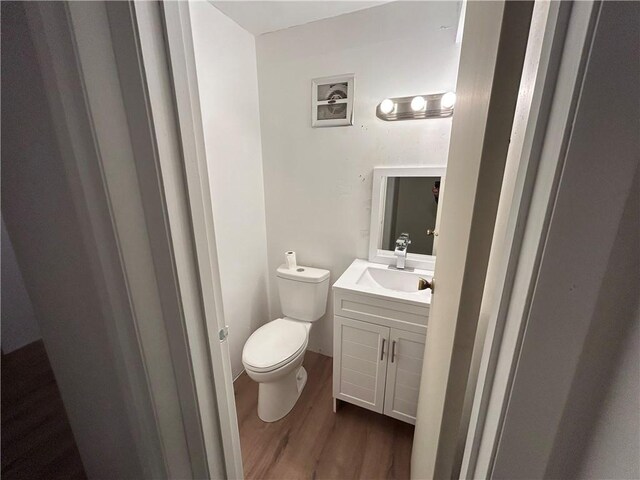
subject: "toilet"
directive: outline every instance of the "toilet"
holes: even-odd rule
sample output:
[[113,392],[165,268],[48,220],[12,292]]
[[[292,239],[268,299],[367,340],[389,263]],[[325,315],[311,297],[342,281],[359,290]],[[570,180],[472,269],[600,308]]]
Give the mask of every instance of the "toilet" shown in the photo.
[[248,339],[243,348],[242,361],[247,375],[259,384],[258,401],[258,417],[265,422],[274,422],[284,417],[291,411],[298,399],[307,381],[307,373],[302,365],[312,324],[326,313],[326,309],[330,271],[321,269],[301,266],[289,269],[285,264],[277,268],[277,281],[283,316],[264,325],[255,331]]

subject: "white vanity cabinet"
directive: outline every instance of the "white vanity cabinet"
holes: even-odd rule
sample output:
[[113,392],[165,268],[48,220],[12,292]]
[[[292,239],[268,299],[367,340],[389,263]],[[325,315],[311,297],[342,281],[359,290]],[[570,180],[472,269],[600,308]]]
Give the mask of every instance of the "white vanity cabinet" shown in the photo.
[[375,411],[383,414],[389,338],[389,328],[352,319],[335,316],[334,328],[339,331],[334,333],[334,397],[338,398]]
[[429,308],[428,304],[419,304],[378,298],[364,294],[334,288],[334,346],[333,369],[333,401],[341,400],[414,424],[416,413],[426,335],[426,327]]
[[393,328],[390,331],[390,348],[386,380],[384,408],[384,414],[402,420],[415,424],[416,415],[426,336],[424,335]]

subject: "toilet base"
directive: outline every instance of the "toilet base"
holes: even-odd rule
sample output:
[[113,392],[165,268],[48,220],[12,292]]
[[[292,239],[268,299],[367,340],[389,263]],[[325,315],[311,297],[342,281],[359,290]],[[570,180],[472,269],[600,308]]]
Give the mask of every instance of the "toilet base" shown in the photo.
[[305,386],[307,379],[307,371],[301,366],[279,380],[272,382],[259,383],[258,404],[258,417],[265,422],[274,422],[284,417],[292,410]]

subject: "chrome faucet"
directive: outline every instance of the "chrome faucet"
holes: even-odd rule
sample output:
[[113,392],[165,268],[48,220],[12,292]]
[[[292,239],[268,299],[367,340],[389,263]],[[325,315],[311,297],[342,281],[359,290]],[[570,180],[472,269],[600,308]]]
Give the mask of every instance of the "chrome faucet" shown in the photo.
[[402,233],[396,241],[394,254],[397,258],[396,269],[405,269],[405,264],[408,246],[411,242],[408,233]]

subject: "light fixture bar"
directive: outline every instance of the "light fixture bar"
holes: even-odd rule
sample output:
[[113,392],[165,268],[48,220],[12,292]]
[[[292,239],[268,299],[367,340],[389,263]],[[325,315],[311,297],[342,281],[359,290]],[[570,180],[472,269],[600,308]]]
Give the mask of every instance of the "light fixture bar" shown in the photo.
[[[450,117],[453,113],[455,100],[455,94],[450,92],[427,95],[418,95],[403,97],[398,97],[385,99],[376,107],[376,116],[382,120],[389,121]],[[390,109],[391,101],[393,105]]]

